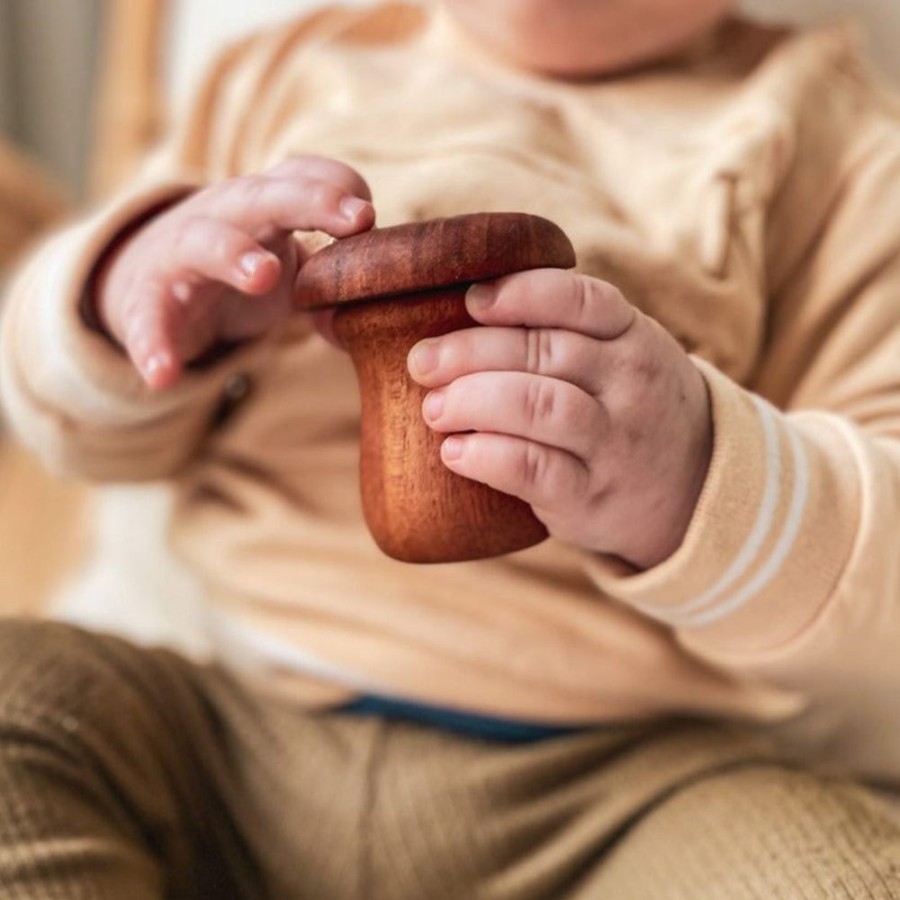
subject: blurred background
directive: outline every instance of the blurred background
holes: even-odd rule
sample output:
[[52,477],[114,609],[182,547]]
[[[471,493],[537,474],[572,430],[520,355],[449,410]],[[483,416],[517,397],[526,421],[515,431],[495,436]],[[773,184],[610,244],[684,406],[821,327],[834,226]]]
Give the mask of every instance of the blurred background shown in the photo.
[[[231,36],[321,5],[321,0],[0,0],[0,284],[30,243],[82,205],[108,193],[127,176],[135,162],[165,127],[165,122],[184,100],[210,56]],[[44,473],[0,428],[0,614],[51,610],[88,625],[109,625],[144,640],[164,639],[173,619],[190,625],[193,588],[185,573],[167,572],[164,577],[160,566],[167,498],[160,489],[115,488],[88,497],[82,488],[61,483]],[[856,18],[868,38],[873,62],[900,87],[900,2],[898,0],[747,0],[742,4],[747,12],[768,20],[807,23]],[[122,524],[139,517],[145,537],[140,546],[121,546]],[[128,609],[97,598],[122,595],[126,581],[132,599]],[[146,603],[130,592],[144,590]],[[166,595],[168,607],[159,607],[160,596]],[[100,542],[103,554],[88,549]]]
[[[162,112],[151,108],[154,99],[177,105],[217,47],[242,31],[322,5],[322,0],[0,0],[0,133],[44,165],[73,198],[84,195],[100,162],[92,157],[105,128],[118,127],[133,131],[149,124],[137,119]],[[770,20],[808,22],[851,17],[863,23],[875,62],[887,73],[900,81],[900,4],[895,0],[744,0],[744,11]],[[117,82],[123,103],[110,109]],[[97,118],[114,112],[120,117],[114,122]],[[159,90],[158,98],[147,96]]]

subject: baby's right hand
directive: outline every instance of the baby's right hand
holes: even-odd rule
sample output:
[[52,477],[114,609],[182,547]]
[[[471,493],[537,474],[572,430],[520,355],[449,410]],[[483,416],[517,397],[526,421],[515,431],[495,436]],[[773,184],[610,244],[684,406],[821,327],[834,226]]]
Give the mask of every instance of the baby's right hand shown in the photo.
[[370,191],[361,176],[344,164],[320,157],[297,157],[262,174],[236,178],[208,187],[150,220],[111,251],[95,279],[95,312],[102,326],[126,351],[150,388],[168,389],[179,380],[184,365],[201,356],[218,342],[242,341],[259,336],[291,315],[294,283],[304,255],[292,233],[299,230],[320,230],[338,238],[371,229],[375,218]]

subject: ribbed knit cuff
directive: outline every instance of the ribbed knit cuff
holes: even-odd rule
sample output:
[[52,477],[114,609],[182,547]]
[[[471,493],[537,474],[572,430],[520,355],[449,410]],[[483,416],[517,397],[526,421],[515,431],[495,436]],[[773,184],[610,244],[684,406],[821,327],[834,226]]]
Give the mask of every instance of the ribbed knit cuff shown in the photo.
[[785,415],[760,398],[745,390],[703,360],[695,360],[710,388],[714,428],[714,448],[707,479],[683,543],[673,556],[653,569],[635,574],[624,573],[614,562],[595,557],[588,562],[589,572],[603,593],[681,631],[683,639],[693,647],[742,652],[768,648],[792,638],[806,628],[827,601],[851,552],[859,508],[859,480],[852,452],[835,417],[817,413]]

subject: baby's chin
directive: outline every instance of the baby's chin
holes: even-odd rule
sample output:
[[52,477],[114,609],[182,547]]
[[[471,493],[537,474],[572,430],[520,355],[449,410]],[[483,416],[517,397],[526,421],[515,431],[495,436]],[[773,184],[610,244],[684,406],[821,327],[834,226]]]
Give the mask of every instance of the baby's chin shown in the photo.
[[551,48],[545,47],[526,48],[520,47],[510,48],[507,54],[509,61],[519,68],[554,78],[573,81],[604,78],[624,74],[676,58],[708,35],[708,30],[699,35],[691,35],[678,41],[637,43],[633,45],[616,45],[609,47],[608,52],[598,52],[596,47],[582,54],[568,53],[553,53]]
[[629,0],[567,0],[568,4],[556,0],[508,0],[495,8],[493,17],[485,15],[483,6],[473,0],[444,0],[463,33],[484,51],[504,59],[515,67],[565,79],[582,79],[608,76],[638,68],[675,56],[702,40],[726,17],[734,4],[731,0]]

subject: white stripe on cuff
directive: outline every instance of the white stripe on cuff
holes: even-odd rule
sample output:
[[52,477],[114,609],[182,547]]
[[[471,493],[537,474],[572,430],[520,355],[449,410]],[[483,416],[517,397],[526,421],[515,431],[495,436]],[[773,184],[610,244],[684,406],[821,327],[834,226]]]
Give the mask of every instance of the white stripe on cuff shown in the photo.
[[775,415],[763,400],[755,396],[751,396],[759,414],[763,433],[766,477],[762,497],[756,519],[744,543],[732,562],[716,582],[702,594],[675,608],[665,609],[641,607],[645,613],[669,624],[689,623],[693,616],[717,605],[722,595],[747,572],[755,560],[771,531],[780,499],[781,457]]
[[809,492],[810,472],[808,459],[799,438],[792,429],[788,431],[794,468],[794,483],[788,512],[780,535],[770,554],[753,577],[737,592],[724,602],[688,617],[682,622],[686,627],[697,627],[708,624],[733,613],[765,589],[776,576],[793,548],[802,522]]

